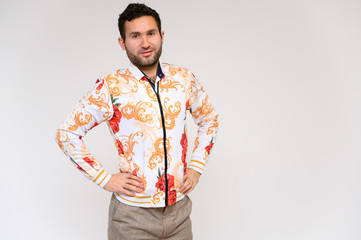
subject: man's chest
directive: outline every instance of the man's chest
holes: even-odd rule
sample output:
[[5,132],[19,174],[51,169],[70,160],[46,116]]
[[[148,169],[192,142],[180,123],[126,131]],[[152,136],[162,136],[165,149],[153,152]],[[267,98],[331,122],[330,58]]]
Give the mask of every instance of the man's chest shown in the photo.
[[108,84],[112,100],[113,106],[117,108],[125,119],[150,124],[157,122],[165,121],[166,126],[172,127],[178,119],[184,120],[186,111],[187,100],[189,99],[189,83],[181,77],[174,77],[164,76],[161,80],[157,81],[153,86],[146,78],[138,80],[134,79],[119,79],[108,82]]

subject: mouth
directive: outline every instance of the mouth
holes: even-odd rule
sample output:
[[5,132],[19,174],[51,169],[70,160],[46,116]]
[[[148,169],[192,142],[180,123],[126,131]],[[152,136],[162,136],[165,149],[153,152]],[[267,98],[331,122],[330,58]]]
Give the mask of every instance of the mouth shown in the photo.
[[148,50],[140,52],[140,56],[141,55],[145,57],[149,57],[148,56],[152,55],[153,51],[154,50]]

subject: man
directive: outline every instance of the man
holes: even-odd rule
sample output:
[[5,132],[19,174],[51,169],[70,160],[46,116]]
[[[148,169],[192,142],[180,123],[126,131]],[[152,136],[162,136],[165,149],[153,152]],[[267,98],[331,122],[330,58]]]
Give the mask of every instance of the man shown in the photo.
[[[85,96],[61,125],[57,132],[57,142],[64,152],[84,175],[101,187],[113,193],[109,209],[108,239],[192,239],[191,221],[189,217],[191,212],[191,201],[187,195],[194,189],[204,168],[214,142],[218,127],[217,114],[210,103],[209,98],[200,84],[189,69],[159,62],[165,33],[161,30],[161,22],[157,12],[143,4],[130,4],[119,17],[118,24],[120,36],[118,40],[121,48],[125,50],[130,61],[130,66],[104,75],[96,81],[94,89]],[[107,122],[119,155],[119,173],[109,174],[88,151],[82,139],[88,131],[102,122]],[[186,113],[188,109],[199,128],[189,166],[186,160],[187,147],[186,124]]]

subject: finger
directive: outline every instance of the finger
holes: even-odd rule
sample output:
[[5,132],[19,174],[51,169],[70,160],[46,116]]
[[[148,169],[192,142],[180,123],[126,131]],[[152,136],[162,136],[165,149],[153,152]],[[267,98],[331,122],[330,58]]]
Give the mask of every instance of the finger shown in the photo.
[[120,192],[128,196],[132,197],[136,196],[136,194],[123,188],[122,189]]
[[184,182],[183,183],[181,187],[180,192],[184,193],[186,191],[191,187],[192,183],[192,182],[189,178]]
[[139,182],[132,179],[128,179],[126,183],[142,189],[144,188],[144,186],[143,182]]
[[182,192],[184,188],[184,184],[186,184],[187,180],[186,178],[183,178],[183,181],[180,189],[178,190],[181,192]]
[[133,192],[138,192],[138,193],[142,192],[142,189],[130,184],[124,184],[126,185],[122,188],[129,190]]
[[193,188],[194,189],[196,184],[194,184],[183,194],[187,194],[191,192],[192,190],[193,192]]
[[189,175],[184,175],[182,182],[182,187],[185,183],[186,182],[190,180],[188,176]]
[[127,176],[128,179],[132,179],[139,182],[142,182],[141,178],[137,176],[132,175],[134,174],[128,173]]
[[183,182],[181,186],[180,191],[180,192],[184,193],[183,192],[185,188],[186,183],[187,185],[187,180],[185,179],[183,179]]
[[185,194],[191,189],[193,184],[191,182],[190,184],[186,186],[186,187],[183,191],[184,195]]

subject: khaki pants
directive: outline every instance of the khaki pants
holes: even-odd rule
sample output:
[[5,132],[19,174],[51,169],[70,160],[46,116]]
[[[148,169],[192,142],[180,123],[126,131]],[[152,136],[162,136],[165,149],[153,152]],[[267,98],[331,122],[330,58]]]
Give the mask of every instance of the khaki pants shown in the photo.
[[192,202],[188,196],[186,196],[178,202],[170,206],[158,208],[146,208],[130,206],[119,201],[113,193],[109,208],[108,231],[108,240],[151,240],[155,239],[178,240],[189,240],[193,239],[192,234],[190,215],[192,207]]

